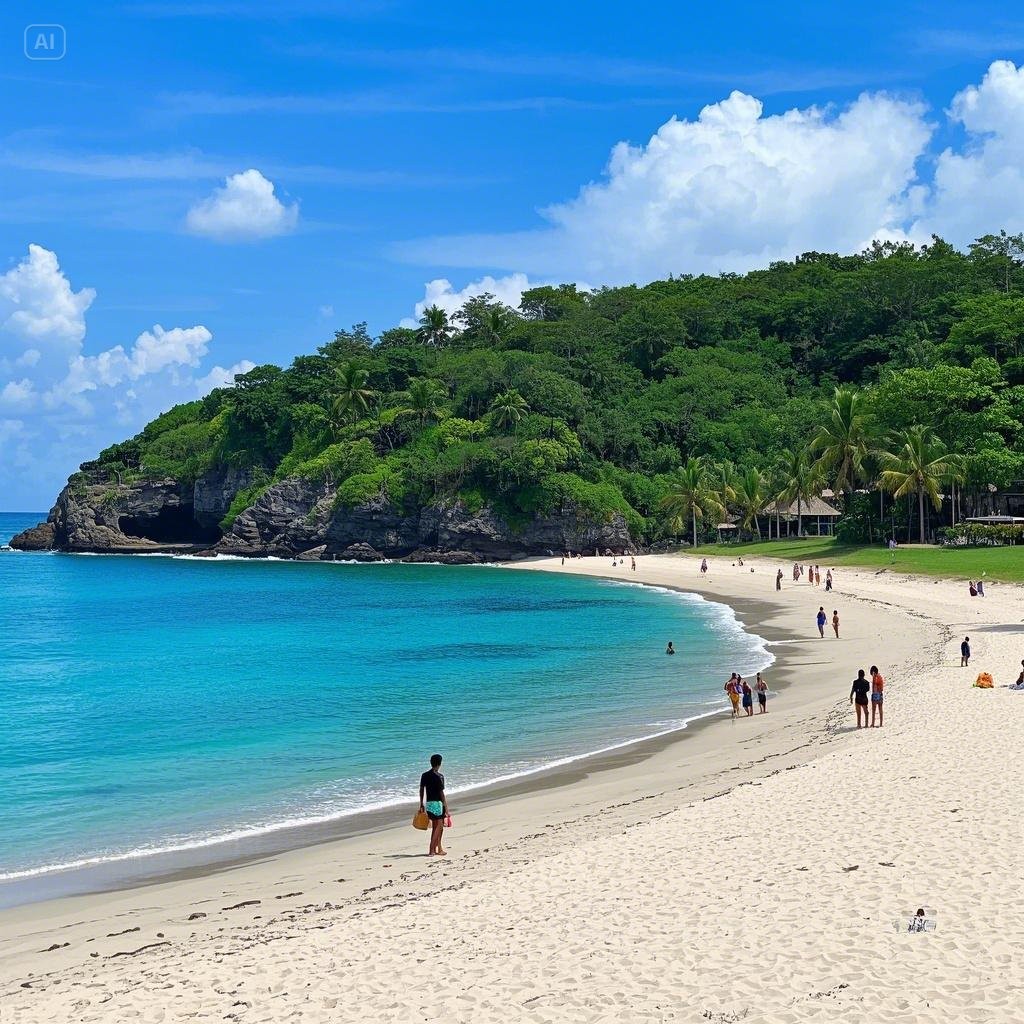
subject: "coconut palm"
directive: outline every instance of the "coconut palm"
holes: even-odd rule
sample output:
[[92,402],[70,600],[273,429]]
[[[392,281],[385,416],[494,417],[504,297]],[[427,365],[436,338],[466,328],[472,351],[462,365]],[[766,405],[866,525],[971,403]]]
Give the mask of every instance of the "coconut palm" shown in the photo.
[[717,518],[726,512],[720,495],[714,488],[712,476],[706,463],[700,457],[689,457],[683,465],[671,474],[668,492],[661,500],[660,507],[666,514],[666,521],[670,530],[677,534],[691,526],[693,548],[697,547],[697,523],[709,517]]
[[529,411],[529,405],[515,388],[509,388],[495,397],[489,406],[493,424],[500,430],[507,430],[510,426],[514,429]]
[[406,405],[404,411],[411,413],[422,427],[430,421],[438,418],[447,396],[446,390],[439,380],[429,378],[411,379],[407,388],[403,395]]
[[350,361],[341,364],[336,371],[335,396],[332,402],[333,423],[335,428],[347,422],[358,419],[367,414],[376,393],[368,387],[369,373]]
[[435,304],[425,308],[420,318],[418,336],[423,342],[434,347],[443,347],[450,337],[453,329],[447,313],[444,309]]
[[821,485],[821,465],[812,461],[810,449],[806,447],[785,450],[781,453],[783,485],[777,499],[789,505],[795,501],[797,505],[797,536],[802,535],[802,515],[803,505],[816,495]]
[[827,420],[819,429],[810,444],[811,452],[817,453],[822,476],[831,475],[836,488],[848,496],[865,474],[865,462],[873,447],[870,416],[866,412],[862,393],[848,385],[835,389]]
[[737,477],[734,494],[741,513],[741,526],[749,531],[753,528],[761,540],[761,533],[757,517],[762,511],[768,500],[768,480],[757,468],[749,468]]
[[726,460],[722,462],[713,464],[709,469],[713,482],[723,504],[727,506],[737,498],[737,489],[740,475],[734,463]]
[[512,312],[503,306],[495,306],[487,311],[480,323],[480,335],[483,340],[495,345],[500,344],[512,326],[513,316]]
[[925,499],[926,495],[936,510],[941,508],[941,485],[961,471],[960,458],[949,450],[939,437],[927,426],[915,425],[893,436],[888,450],[881,455],[883,468],[880,478],[881,484],[897,498],[916,493],[918,501],[920,543],[926,543]]

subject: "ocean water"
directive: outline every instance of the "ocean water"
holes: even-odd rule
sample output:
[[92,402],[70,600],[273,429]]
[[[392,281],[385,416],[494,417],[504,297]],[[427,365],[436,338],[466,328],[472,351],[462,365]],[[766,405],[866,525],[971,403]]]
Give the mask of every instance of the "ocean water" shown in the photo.
[[[745,633],[728,609],[689,595],[619,583],[481,567],[327,564],[167,557],[81,556],[0,551],[0,881],[31,878],[90,865],[136,862],[161,851],[209,848],[233,839],[413,801],[428,754],[440,750],[452,793],[526,773],[670,729],[723,709],[722,680],[730,669],[750,673],[770,661],[760,640]],[[0,514],[0,543],[42,516]],[[679,652],[673,659],[663,653],[670,638]]]

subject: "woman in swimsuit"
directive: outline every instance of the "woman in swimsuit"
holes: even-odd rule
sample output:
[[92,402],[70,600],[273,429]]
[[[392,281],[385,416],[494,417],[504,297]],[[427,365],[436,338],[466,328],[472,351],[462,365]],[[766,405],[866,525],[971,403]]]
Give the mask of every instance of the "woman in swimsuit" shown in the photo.
[[741,679],[742,699],[742,704],[747,716],[753,716],[752,699],[752,689],[747,681]]
[[877,667],[873,665],[870,670],[871,674],[871,691],[870,695],[871,705],[871,727],[875,727],[876,714],[878,719],[878,727],[883,726],[883,712],[884,680]]

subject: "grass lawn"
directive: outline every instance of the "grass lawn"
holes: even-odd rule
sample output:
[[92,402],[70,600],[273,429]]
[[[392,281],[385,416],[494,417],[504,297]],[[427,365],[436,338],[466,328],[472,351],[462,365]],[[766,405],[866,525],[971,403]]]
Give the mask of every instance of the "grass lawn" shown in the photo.
[[1024,582],[1024,546],[946,548],[935,546],[902,546],[891,552],[882,545],[864,546],[841,544],[830,538],[804,538],[788,540],[727,544],[709,544],[698,547],[693,554],[734,556],[738,554],[777,558],[785,561],[818,564],[824,568],[842,565],[891,569],[897,572],[975,579],[981,578],[1017,582]]

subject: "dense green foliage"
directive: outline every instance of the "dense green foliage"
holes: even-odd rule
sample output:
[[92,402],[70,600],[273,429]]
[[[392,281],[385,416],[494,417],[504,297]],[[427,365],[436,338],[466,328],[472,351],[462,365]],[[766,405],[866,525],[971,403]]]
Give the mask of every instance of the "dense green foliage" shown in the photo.
[[[957,482],[967,496],[1024,477],[1024,273],[1015,239],[988,235],[962,254],[938,239],[927,247],[880,245],[853,257],[813,253],[748,274],[688,277],[582,294],[573,286],[534,288],[514,311],[486,296],[471,299],[454,318],[432,306],[418,329],[395,328],[372,340],[360,324],[283,369],[265,364],[237,378],[236,385],[166,412],[129,441],[113,446],[84,468],[117,479],[171,475],[189,482],[217,464],[260,467],[261,479],[236,505],[285,475],[305,476],[336,489],[338,503],[350,506],[380,495],[409,508],[456,495],[475,507],[486,500],[514,519],[573,503],[601,518],[620,510],[645,537],[705,535],[727,509],[753,534],[766,503],[778,497],[803,503],[827,484],[852,506],[855,490],[880,486],[901,495],[921,522],[943,487]],[[872,533],[870,506],[859,513]]]

